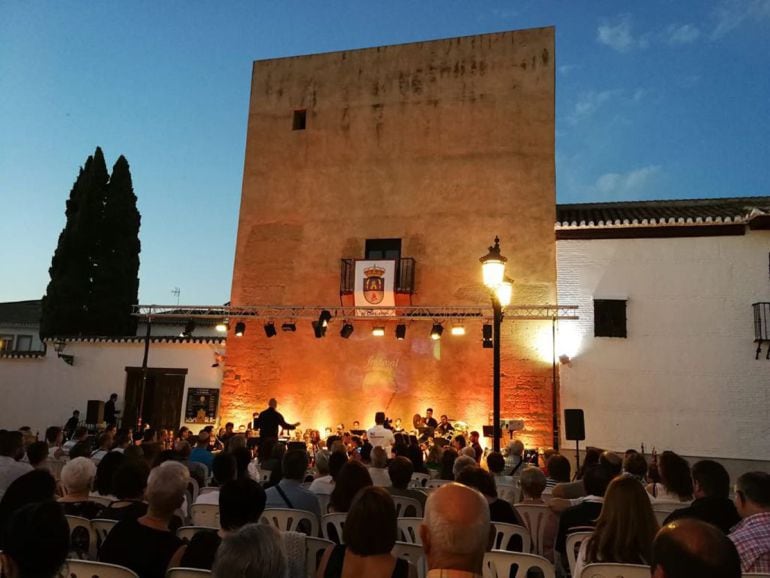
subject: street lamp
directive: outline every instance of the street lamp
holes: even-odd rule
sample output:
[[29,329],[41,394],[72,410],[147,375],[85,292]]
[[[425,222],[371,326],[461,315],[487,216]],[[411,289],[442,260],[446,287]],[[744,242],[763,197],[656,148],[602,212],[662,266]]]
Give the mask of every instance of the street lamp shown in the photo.
[[489,247],[487,255],[481,257],[483,280],[490,293],[494,315],[493,320],[493,445],[495,453],[500,451],[501,390],[500,343],[501,324],[503,317],[503,309],[511,303],[513,281],[505,275],[505,264],[507,260],[500,252],[499,238],[495,236],[494,245]]

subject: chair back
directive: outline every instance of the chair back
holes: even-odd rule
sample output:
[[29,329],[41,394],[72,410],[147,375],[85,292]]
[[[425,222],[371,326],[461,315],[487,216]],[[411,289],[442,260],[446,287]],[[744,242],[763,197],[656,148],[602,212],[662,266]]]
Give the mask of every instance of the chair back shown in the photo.
[[397,517],[416,517],[423,518],[423,508],[420,502],[413,498],[393,495],[392,497],[396,507]]
[[206,576],[211,576],[212,572],[209,570],[195,568],[175,567],[167,570],[166,574],[166,578],[202,578]]
[[177,537],[184,540],[191,540],[195,534],[201,531],[209,530],[217,532],[219,528],[200,526],[183,526],[178,528],[176,532]]
[[432,479],[428,479],[424,488],[429,489],[436,489],[446,484],[452,483],[454,481],[452,480]]
[[[524,553],[517,553],[498,551],[485,552],[483,566],[483,578],[526,578],[530,570],[539,569],[544,578],[555,578],[555,572],[554,567],[551,562],[544,558],[536,555]],[[511,572],[515,567],[515,573]]]
[[664,509],[660,509],[656,506],[653,510],[654,515],[659,525],[662,526],[664,522],[672,512],[674,510]]
[[211,504],[192,504],[191,511],[192,525],[197,526],[202,526],[220,528],[219,513],[219,506]]
[[338,544],[344,544],[343,531],[347,513],[332,513],[323,515],[321,521],[321,533],[324,539],[333,541]]
[[515,507],[528,530],[532,541],[532,546],[531,551],[539,556],[544,555],[544,538],[549,518],[553,515],[549,508],[545,505],[535,504],[516,504]]
[[424,551],[420,545],[401,542],[397,541],[391,552],[392,555],[397,558],[403,559],[415,566],[417,570],[418,578],[425,578],[427,571],[427,562],[425,558]]
[[115,501],[111,498],[105,496],[93,495],[89,495],[88,501],[94,502],[104,507],[108,507]]
[[518,493],[517,488],[513,483],[496,483],[497,495],[499,499],[501,499],[514,505]]
[[580,576],[574,578],[650,578],[650,567],[646,565],[607,563],[596,563],[587,565],[583,570]]
[[212,492],[217,491],[221,488],[218,487],[207,486],[200,488],[199,487],[199,491],[198,496]]
[[418,473],[416,472],[412,474],[410,482],[408,487],[412,489],[421,489],[425,488],[427,483],[430,478],[429,474]]
[[308,577],[315,578],[322,555],[327,548],[334,545],[333,541],[323,538],[308,536],[305,538],[306,560],[306,573]]
[[322,516],[329,513],[330,503],[330,494],[316,494],[320,507],[320,511]]
[[[531,539],[530,534],[526,527],[513,524],[494,522],[495,535],[492,548],[493,550],[516,551],[526,553],[531,553]],[[521,549],[516,549],[515,547],[519,541],[521,544]],[[513,538],[518,536],[519,540]]]
[[[70,539],[71,545],[74,545],[76,550],[85,556],[91,558],[95,558],[96,554],[96,535],[91,525],[91,521],[87,518],[70,515],[65,515],[67,520],[70,532]],[[82,535],[87,533],[87,542],[84,549],[77,548],[76,542],[79,542],[80,540],[73,541],[73,537],[77,537],[78,534]]]
[[191,504],[195,502],[200,492],[200,488],[198,483],[196,479],[191,477],[188,482],[188,486],[187,490],[191,496],[191,500],[189,503]]
[[264,510],[261,521],[272,525],[281,531],[295,531],[304,533],[310,536],[317,536],[319,532],[319,523],[315,514],[305,510],[282,508],[269,508]]
[[422,545],[419,532],[419,528],[423,521],[423,518],[413,517],[400,517],[397,519],[398,535],[398,540],[410,544]]
[[68,578],[138,578],[137,574],[131,570],[125,567],[117,565],[100,562],[70,559],[65,562],[66,572],[65,576]]
[[97,544],[97,549],[101,546],[109,533],[117,523],[117,520],[107,519],[98,519],[91,519],[91,526],[96,536]]
[[574,571],[577,557],[582,543],[593,535],[593,532],[571,532],[566,537],[566,549],[568,565],[570,573],[571,575]]

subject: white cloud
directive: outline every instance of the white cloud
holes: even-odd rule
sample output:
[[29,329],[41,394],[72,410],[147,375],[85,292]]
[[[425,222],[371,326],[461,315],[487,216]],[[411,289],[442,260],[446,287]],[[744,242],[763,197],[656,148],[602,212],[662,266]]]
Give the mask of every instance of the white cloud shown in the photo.
[[594,193],[604,198],[638,198],[650,193],[657,179],[662,173],[662,168],[658,165],[649,165],[623,173],[606,173],[598,177],[592,188]]
[[606,23],[599,26],[597,30],[597,41],[610,47],[619,52],[626,52],[637,45],[637,41],[633,38],[632,27],[630,16],[625,15],[615,24]]
[[760,21],[770,18],[770,0],[723,0],[720,4],[713,12],[713,16],[715,20],[715,26],[711,35],[712,39],[718,39],[735,30],[747,21]]
[[592,91],[583,93],[575,104],[572,112],[568,115],[567,119],[570,124],[574,125],[585,119],[590,117],[609,101],[621,94],[622,91],[618,89],[598,91]]
[[692,24],[685,24],[680,26],[672,25],[668,27],[666,34],[668,43],[674,45],[680,45],[693,43],[698,39],[701,33],[698,27]]
[[574,70],[578,68],[578,66],[576,65],[572,65],[568,64],[566,65],[562,65],[558,67],[558,71],[560,75],[566,76]]

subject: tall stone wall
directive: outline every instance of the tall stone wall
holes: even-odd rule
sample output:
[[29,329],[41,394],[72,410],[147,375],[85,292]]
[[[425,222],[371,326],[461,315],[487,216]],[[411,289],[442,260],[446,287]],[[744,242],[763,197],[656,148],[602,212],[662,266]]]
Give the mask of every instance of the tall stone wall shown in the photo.
[[[486,305],[489,301],[480,279],[479,259],[497,234],[509,259],[508,274],[516,280],[514,304],[543,304],[555,302],[554,179],[554,29],[546,28],[254,62],[242,197],[231,299],[234,305],[340,305],[340,259],[363,258],[366,238],[402,238],[402,256],[416,259],[414,305]],[[371,324],[356,321],[354,335],[346,341],[337,336],[342,320],[334,320],[325,339],[315,339],[308,321],[298,323],[298,331],[266,339],[260,323],[251,323],[242,339],[229,335],[226,369],[222,387],[222,417],[242,424],[273,395],[288,418],[321,428],[341,422],[369,424],[378,408],[406,421],[429,406],[478,428],[489,422],[492,403],[492,350],[481,348],[481,323],[467,326],[467,336],[429,340],[430,322],[412,322],[405,341],[395,341],[392,322],[384,339],[371,336]],[[525,418],[529,443],[548,446],[551,438],[551,386],[549,354],[542,354],[543,331],[550,335],[550,325],[505,322],[503,348],[503,416]],[[306,110],[306,130],[292,130],[296,110]]]

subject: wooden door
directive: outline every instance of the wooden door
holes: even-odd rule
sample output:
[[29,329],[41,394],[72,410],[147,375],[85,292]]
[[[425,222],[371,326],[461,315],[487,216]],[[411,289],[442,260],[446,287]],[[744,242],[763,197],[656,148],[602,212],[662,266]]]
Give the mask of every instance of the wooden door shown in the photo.
[[144,389],[143,405],[141,401],[142,387],[142,368],[127,367],[125,398],[122,423],[124,427],[136,426],[139,408],[142,404],[142,423],[151,425],[154,429],[177,429],[179,426],[183,401],[184,385],[187,369],[165,368],[148,368],[146,381]]

